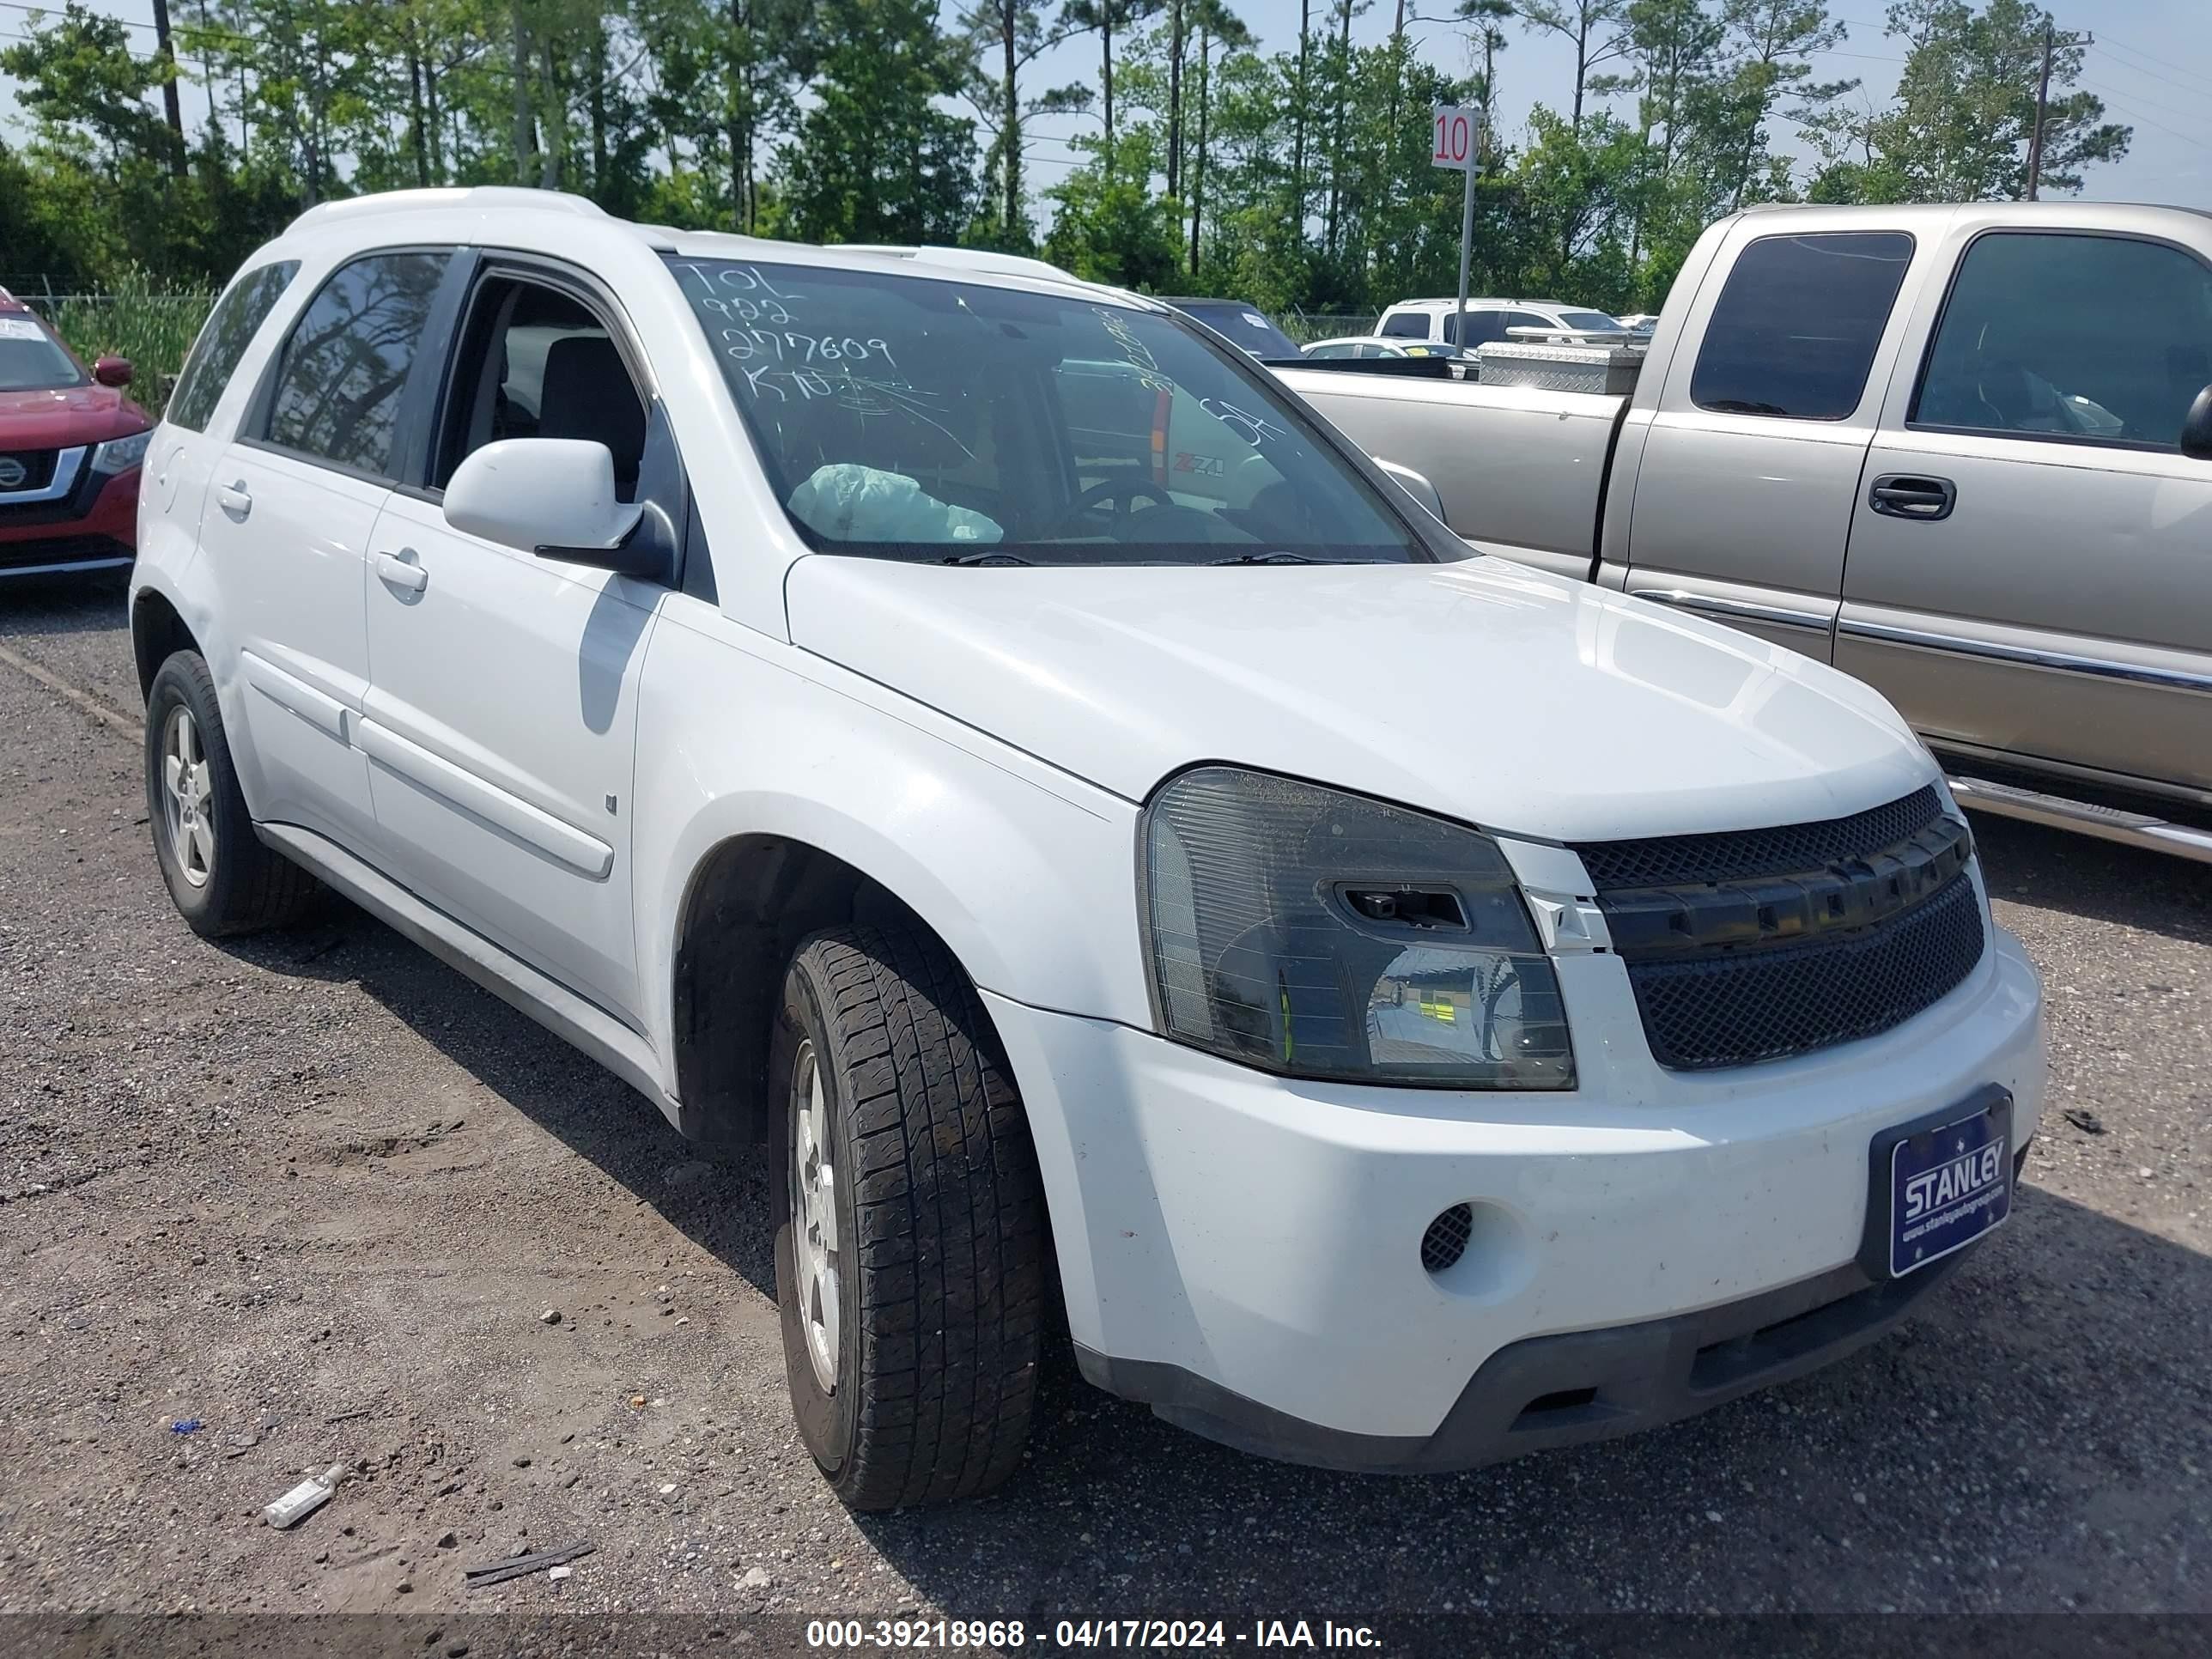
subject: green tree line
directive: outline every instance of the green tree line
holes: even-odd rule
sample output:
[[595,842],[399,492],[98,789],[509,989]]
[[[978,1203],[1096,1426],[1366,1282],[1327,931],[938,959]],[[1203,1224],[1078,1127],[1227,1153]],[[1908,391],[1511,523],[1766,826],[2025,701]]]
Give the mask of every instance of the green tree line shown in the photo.
[[[1573,84],[1515,132],[1493,131],[1476,196],[1475,286],[1627,309],[1655,309],[1696,234],[1717,216],[1750,202],[1968,199],[2023,195],[2046,13],[2027,0],[1897,0],[1884,28],[1905,57],[1897,95],[1881,102],[1820,68],[1847,32],[1820,0],[1400,0],[1381,43],[1355,45],[1352,25],[1374,0],[1302,0],[1296,40],[1262,45],[1228,0],[167,0],[171,46],[74,2],[58,14],[1,11],[0,69],[17,82],[15,118],[0,145],[0,273],[37,273],[58,288],[215,284],[301,208],[337,196],[405,186],[497,182],[577,191],[624,217],[817,241],[947,242],[1039,252],[1085,276],[1156,290],[1231,294],[1272,309],[1360,313],[1455,282],[1461,180],[1429,163],[1432,104],[1494,106],[1516,40],[1542,33],[1572,48]],[[2044,134],[2043,188],[2069,190],[2130,139],[2077,82],[2081,49],[2059,47]],[[1414,25],[1464,41],[1463,74],[1437,68],[1408,39]],[[208,116],[187,131],[173,95],[177,81],[201,88]],[[1045,63],[1095,64],[1075,84],[1049,84]]]

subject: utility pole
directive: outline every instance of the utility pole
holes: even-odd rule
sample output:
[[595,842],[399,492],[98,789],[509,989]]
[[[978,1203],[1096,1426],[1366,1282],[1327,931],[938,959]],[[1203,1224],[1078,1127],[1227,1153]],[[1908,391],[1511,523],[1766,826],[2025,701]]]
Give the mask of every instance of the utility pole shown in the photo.
[[172,41],[170,17],[167,0],[152,0],[158,51],[167,70],[163,87],[166,116],[174,140],[174,153],[171,161],[171,170],[178,178],[185,176],[186,170],[186,149],[176,79],[178,65]]
[[[2033,126],[2030,137],[2026,179],[2025,200],[2038,200],[2045,146],[2044,135],[2047,115],[2048,95],[2055,46],[2060,44],[2051,21],[2046,16]],[[2071,47],[2094,45],[2094,36],[2085,34],[2066,36],[2063,43]]]

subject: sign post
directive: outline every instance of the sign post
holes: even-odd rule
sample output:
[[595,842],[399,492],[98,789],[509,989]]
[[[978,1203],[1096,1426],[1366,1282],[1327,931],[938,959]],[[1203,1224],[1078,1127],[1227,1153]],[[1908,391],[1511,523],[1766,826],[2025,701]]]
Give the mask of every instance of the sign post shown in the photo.
[[1453,343],[1459,343],[1468,295],[1475,183],[1486,136],[1480,107],[1438,105],[1433,110],[1432,166],[1463,171],[1464,180],[1456,309],[1448,337]]

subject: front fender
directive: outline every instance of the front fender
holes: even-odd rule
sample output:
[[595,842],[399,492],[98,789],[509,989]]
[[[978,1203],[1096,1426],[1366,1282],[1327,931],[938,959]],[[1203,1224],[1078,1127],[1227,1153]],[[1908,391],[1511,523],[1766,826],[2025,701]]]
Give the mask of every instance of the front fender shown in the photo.
[[1135,905],[1135,807],[893,692],[689,602],[680,602],[655,631],[641,681],[633,837],[641,959],[650,1030],[664,1056],[674,1054],[672,977],[686,892],[711,853],[732,837],[774,835],[812,846],[855,867],[885,888],[943,938],[979,988],[1017,1001],[1146,1027],[1151,1019]]

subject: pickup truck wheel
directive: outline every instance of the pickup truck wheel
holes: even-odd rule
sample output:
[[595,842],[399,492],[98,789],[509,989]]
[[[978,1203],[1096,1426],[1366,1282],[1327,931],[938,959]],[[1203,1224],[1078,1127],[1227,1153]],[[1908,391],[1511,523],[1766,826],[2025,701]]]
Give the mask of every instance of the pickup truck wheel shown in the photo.
[[228,751],[219,702],[207,665],[196,652],[182,651],[167,657],[155,675],[148,694],[145,753],[149,816],[161,871],[176,908],[197,934],[213,939],[283,926],[298,918],[321,890],[311,876],[264,845],[255,835]]
[[776,1125],[776,1278],[788,1380],[800,1437],[842,1501],[869,1511],[972,1496],[1000,1485],[1018,1468],[1031,1418],[1046,1300],[1046,1230],[1042,1190],[1024,1114],[977,996],[957,962],[934,938],[900,927],[854,927],[817,933],[802,943],[788,969],[773,1037],[769,1081]]

